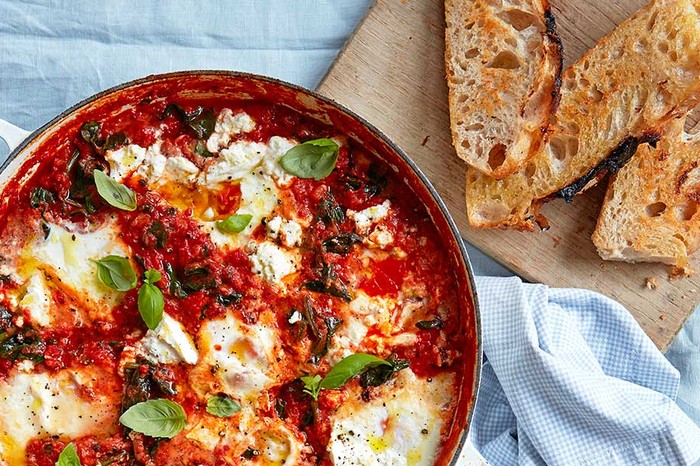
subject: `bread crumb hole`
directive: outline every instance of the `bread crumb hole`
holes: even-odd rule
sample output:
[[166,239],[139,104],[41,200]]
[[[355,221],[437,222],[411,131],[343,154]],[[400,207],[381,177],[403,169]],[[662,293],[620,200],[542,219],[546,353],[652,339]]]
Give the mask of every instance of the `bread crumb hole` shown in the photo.
[[479,131],[484,129],[484,125],[479,123],[475,123],[469,125],[464,128],[465,131]]
[[530,163],[526,166],[525,170],[525,174],[528,178],[532,178],[534,176],[536,169],[536,168],[534,163]]
[[664,54],[668,53],[669,49],[668,44],[669,43],[661,41],[657,46],[659,51]]
[[663,88],[660,88],[658,94],[656,95],[654,105],[657,111],[656,114],[662,114],[666,113],[667,109],[671,106],[672,98],[671,94]]
[[506,146],[499,143],[492,147],[489,152],[488,163],[492,170],[494,170],[501,166],[505,161]]
[[517,57],[514,53],[507,51],[501,51],[489,64],[485,65],[490,68],[505,69],[516,69],[520,67],[520,63]]
[[460,144],[463,148],[468,149],[471,147],[471,146],[468,140],[467,139],[463,139]]
[[697,203],[691,202],[686,204],[682,204],[675,207],[674,211],[677,218],[682,221],[688,221],[694,216],[697,211]]
[[470,59],[475,57],[478,56],[479,52],[477,48],[473,48],[466,51],[464,55],[466,59]]
[[568,91],[572,92],[576,89],[577,85],[575,81],[573,80],[565,80],[563,84],[564,89]]
[[476,80],[474,79],[468,79],[470,80],[466,81],[465,85],[467,86],[471,86],[475,84],[476,82]]
[[591,87],[589,92],[591,97],[591,99],[594,103],[598,103],[602,101],[603,97],[603,93],[599,90],[597,86],[592,86],[594,87]]
[[517,9],[511,9],[502,12],[498,14],[501,19],[511,25],[515,30],[520,31],[524,30],[533,25],[535,21],[535,17],[531,14],[527,12]]
[[661,202],[657,202],[646,206],[645,210],[647,217],[657,217],[661,215],[665,211],[667,207],[665,203]]
[[648,31],[652,31],[655,25],[658,14],[658,12],[654,12],[649,20],[647,24],[647,29]]

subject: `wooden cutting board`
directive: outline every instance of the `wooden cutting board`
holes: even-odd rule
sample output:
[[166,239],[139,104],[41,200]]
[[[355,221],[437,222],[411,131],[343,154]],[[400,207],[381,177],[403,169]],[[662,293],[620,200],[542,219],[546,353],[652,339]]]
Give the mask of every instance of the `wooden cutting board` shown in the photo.
[[[690,278],[668,281],[668,267],[661,265],[606,262],[599,258],[590,238],[597,216],[603,191],[602,186],[580,196],[570,205],[558,200],[546,205],[542,211],[552,224],[547,232],[523,233],[510,231],[476,230],[468,227],[464,197],[465,166],[456,156],[451,145],[444,66],[444,14],[442,0],[379,0],[340,54],[318,90],[354,110],[385,133],[413,158],[439,191],[467,241],[526,279],[557,287],[578,287],[599,291],[625,305],[660,349],[665,349],[693,310],[700,296],[700,263],[694,264],[698,274]],[[566,66],[644,4],[644,0],[551,0],[564,47]],[[649,277],[657,281],[659,286],[653,290],[645,286]]]

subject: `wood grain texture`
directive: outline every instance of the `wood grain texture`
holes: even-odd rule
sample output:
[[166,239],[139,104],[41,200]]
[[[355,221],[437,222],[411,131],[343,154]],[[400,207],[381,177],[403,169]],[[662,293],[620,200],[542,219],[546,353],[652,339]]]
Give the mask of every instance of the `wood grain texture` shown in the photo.
[[[468,226],[464,198],[465,165],[455,155],[451,143],[444,66],[444,14],[442,0],[379,0],[338,58],[319,88],[320,92],[351,108],[385,133],[412,157],[432,182],[448,206],[463,235],[469,242],[526,279],[557,287],[577,287],[595,290],[619,301],[628,309],[659,348],[665,349],[695,307],[700,287],[700,266],[696,259],[692,262],[698,272],[694,277],[668,281],[668,267],[660,265],[605,262],[598,256],[590,238],[597,216],[603,192],[602,186],[581,195],[571,205],[557,200],[545,206],[542,211],[552,226],[547,232],[529,233],[473,229]],[[644,0],[551,0],[564,46],[565,67],[644,4]],[[659,285],[657,289],[645,288],[646,277],[655,277]]]

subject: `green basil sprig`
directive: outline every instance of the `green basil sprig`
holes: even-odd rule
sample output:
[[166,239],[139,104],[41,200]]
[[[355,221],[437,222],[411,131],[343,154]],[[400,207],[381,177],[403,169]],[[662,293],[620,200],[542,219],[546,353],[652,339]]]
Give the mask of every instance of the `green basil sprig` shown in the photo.
[[154,399],[132,405],[127,411],[123,413],[119,419],[120,423],[136,432],[142,433],[148,436],[158,438],[172,438],[184,429],[186,425],[186,415],[183,408],[178,404],[172,401],[165,399]]
[[304,392],[308,394],[317,400],[319,394],[322,389],[336,389],[344,385],[347,381],[361,373],[367,369],[383,365],[392,366],[391,362],[379,358],[375,356],[363,353],[357,353],[349,356],[340,361],[322,378],[318,375],[301,377],[300,379],[304,384]]
[[316,400],[317,400],[321,389],[320,385],[322,381],[322,377],[317,374],[313,376],[304,376],[299,379],[304,383],[304,387],[303,391],[311,396]]
[[126,258],[114,255],[109,255],[97,261],[92,261],[97,265],[98,273],[98,277],[101,282],[107,286],[116,290],[124,292],[131,290],[137,285],[137,277],[128,259]]
[[143,320],[149,329],[154,330],[159,324],[163,318],[164,304],[164,299],[161,290],[154,284],[163,278],[158,271],[149,268],[144,275],[144,282],[140,288],[138,294],[138,309]]
[[82,466],[74,444],[72,442],[66,445],[60,454],[57,463],[56,461],[56,466]]
[[284,170],[293,175],[303,178],[312,178],[318,180],[326,177],[331,173],[337,162],[339,147],[333,140],[324,138],[307,141],[292,148],[280,159],[280,164]]
[[225,396],[214,396],[208,399],[206,409],[207,412],[212,415],[223,418],[230,417],[237,412],[241,410],[241,405],[229,397]]
[[217,229],[223,233],[239,233],[243,231],[248,225],[252,219],[252,215],[248,214],[236,214],[230,216],[223,220],[215,222]]
[[133,190],[124,185],[120,184],[100,170],[94,169],[93,174],[97,190],[101,197],[112,206],[125,211],[134,211],[137,207],[137,197]]

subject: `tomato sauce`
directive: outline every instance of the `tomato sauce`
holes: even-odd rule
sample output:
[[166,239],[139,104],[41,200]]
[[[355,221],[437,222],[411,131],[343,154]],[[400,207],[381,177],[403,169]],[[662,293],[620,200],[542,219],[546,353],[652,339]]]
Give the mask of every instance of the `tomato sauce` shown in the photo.
[[[79,178],[95,169],[109,170],[103,153],[83,137],[75,125],[49,139],[37,152],[38,170],[24,186],[13,180],[2,194],[7,200],[0,212],[0,237],[10,234],[3,227],[18,218],[71,223],[83,227],[102,223],[115,216],[121,239],[130,250],[140,283],[145,270],[155,269],[163,276],[156,286],[163,292],[165,310],[194,338],[205,322],[232,312],[245,322],[254,325],[267,311],[276,313],[275,326],[290,363],[283,366],[287,381],[269,391],[280,409],[267,409],[267,415],[283,420],[304,436],[319,464],[331,464],[325,452],[330,437],[332,416],[346,396],[344,390],[322,392],[317,402],[307,395],[297,377],[310,370],[309,353],[314,345],[312,327],[320,328],[318,339],[327,337],[326,323],[344,318],[341,309],[359,293],[387,299],[404,299],[408,289],[425,299],[420,315],[427,319],[440,314],[446,325],[440,328],[415,331],[416,344],[391,349],[396,356],[409,361],[411,370],[419,377],[432,377],[446,370],[462,377],[460,308],[457,299],[450,296],[458,286],[436,228],[402,181],[364,148],[345,137],[334,172],[321,180],[294,178],[290,186],[280,190],[277,212],[290,212],[306,222],[300,253],[300,264],[285,295],[252,272],[249,252],[244,248],[224,250],[216,246],[199,221],[205,210],[212,207],[214,222],[235,213],[241,203],[241,185],[232,182],[217,192],[155,190],[131,177],[124,181],[138,196],[138,208],[132,212],[114,209],[101,198],[91,181]],[[131,144],[147,147],[160,140],[163,153],[182,155],[200,168],[209,162],[197,145],[201,141],[176,111],[165,112],[169,105],[176,102],[186,114],[201,108],[217,114],[224,108],[246,113],[257,123],[253,131],[233,137],[262,142],[276,135],[301,141],[338,136],[338,131],[281,105],[271,103],[217,100],[168,100],[147,96],[113,116],[114,107],[89,115],[100,123],[100,137],[123,133]],[[90,365],[119,378],[119,364],[124,348],[135,343],[147,330],[138,310],[138,287],[126,292],[108,321],[95,321],[78,328],[37,329],[45,348],[34,370],[51,372]],[[116,465],[138,463],[138,446],[120,425],[118,434],[108,438],[89,436],[77,439],[37,438],[25,450],[28,465],[53,465],[69,440],[74,441],[84,465],[109,460]],[[394,237],[391,249],[377,250],[364,258],[356,254],[365,244],[345,212],[361,210],[390,200],[392,213],[380,223]],[[293,312],[303,310],[310,299],[315,307],[314,321],[301,329],[289,323]],[[351,253],[328,252],[325,244],[339,235],[352,236]],[[189,413],[201,413],[205,407],[191,395],[181,394],[176,397]],[[54,200],[33,208],[32,191],[39,186],[52,193]],[[312,288],[310,282],[339,284],[341,291],[329,295]],[[0,378],[7,379],[18,362],[0,358]],[[268,233],[263,222],[251,235],[252,240],[263,241]],[[326,374],[331,367],[324,359],[317,365],[319,374]],[[185,380],[188,374],[184,363],[174,374]],[[16,285],[0,279],[0,291]],[[367,339],[379,331],[370,328]]]

